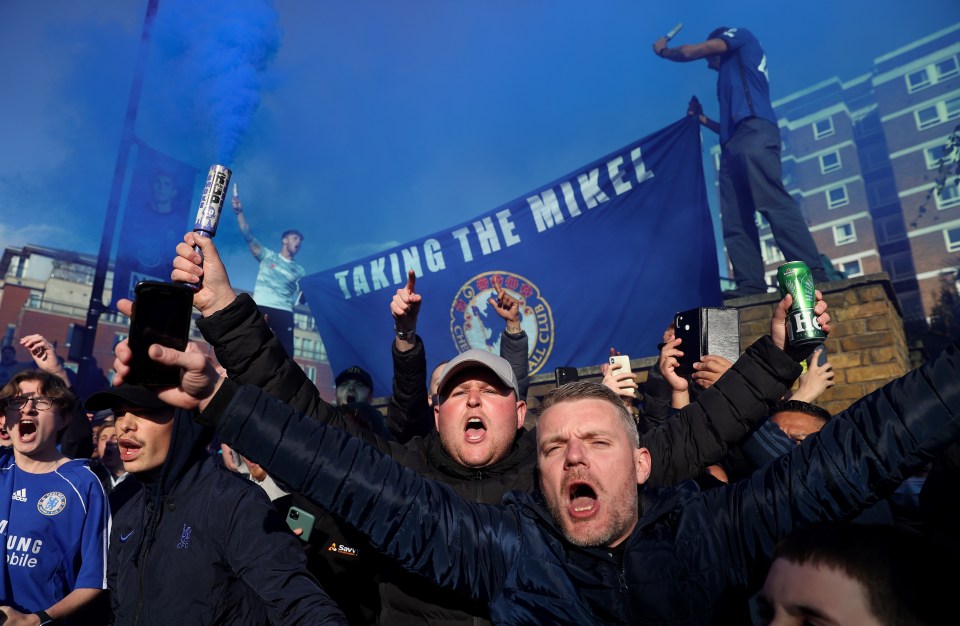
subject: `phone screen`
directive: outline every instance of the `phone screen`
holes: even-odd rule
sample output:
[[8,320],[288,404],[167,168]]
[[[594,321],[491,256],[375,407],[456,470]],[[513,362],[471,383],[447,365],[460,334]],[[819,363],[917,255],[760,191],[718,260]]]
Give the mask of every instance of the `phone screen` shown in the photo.
[[126,378],[128,383],[145,385],[174,386],[179,383],[180,368],[160,364],[149,358],[148,351],[149,346],[156,343],[183,351],[188,343],[191,322],[193,290],[187,285],[149,281],[137,283],[128,343],[133,354],[130,373]]

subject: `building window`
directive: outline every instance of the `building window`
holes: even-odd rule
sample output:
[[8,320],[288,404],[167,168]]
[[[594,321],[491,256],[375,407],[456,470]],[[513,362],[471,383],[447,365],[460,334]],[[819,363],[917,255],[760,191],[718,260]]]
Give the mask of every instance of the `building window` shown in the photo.
[[814,122],[813,127],[814,135],[817,140],[833,135],[835,132],[834,126],[832,121],[832,117],[828,117],[828,118]]
[[851,278],[863,275],[863,271],[861,261],[859,259],[842,263],[840,270],[845,274],[847,278]]
[[934,192],[938,209],[945,209],[960,205],[960,189],[955,181],[954,182],[946,185],[938,192],[940,193]]
[[960,227],[956,227],[952,228],[946,229],[943,232],[946,244],[946,248],[948,252],[960,252]]
[[908,93],[913,93],[917,91],[960,75],[960,69],[956,56],[952,56],[908,74],[905,77],[907,85]]
[[949,151],[946,143],[925,149],[924,153],[927,169],[939,169],[941,166],[951,164],[957,160],[958,150],[956,147],[950,147]]
[[908,93],[913,93],[927,87],[931,84],[930,76],[926,68],[922,69],[906,75],[906,80],[908,89]]
[[827,202],[830,209],[834,209],[849,204],[849,200],[845,184],[841,186],[826,191]]
[[300,365],[308,379],[316,385],[317,381],[317,368],[312,365]]
[[922,130],[937,125],[941,123],[940,112],[936,104],[932,106],[915,111],[915,116],[917,124],[917,129]]
[[855,242],[857,238],[853,222],[839,225],[835,226],[834,225],[833,230],[835,245],[840,246]]
[[938,82],[960,75],[960,68],[956,57],[951,57],[935,64],[935,72]]
[[769,224],[763,214],[759,212],[755,212],[754,215],[755,219],[755,223],[758,229],[762,230],[763,229],[769,229]]
[[825,174],[827,173],[836,171],[841,169],[842,165],[840,157],[839,151],[835,151],[819,156],[821,172]]
[[922,130],[933,127],[950,120],[960,117],[960,96],[958,96],[915,111],[915,118],[918,130]]
[[772,238],[766,238],[762,240],[762,254],[765,264],[770,264],[780,262],[786,260],[782,252],[775,244]]

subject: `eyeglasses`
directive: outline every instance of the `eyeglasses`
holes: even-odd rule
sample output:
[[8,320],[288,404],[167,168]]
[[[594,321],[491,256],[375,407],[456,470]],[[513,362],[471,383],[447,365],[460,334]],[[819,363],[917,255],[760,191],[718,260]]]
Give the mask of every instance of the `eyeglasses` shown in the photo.
[[33,407],[37,410],[47,410],[53,407],[53,401],[49,398],[39,396],[33,397],[16,396],[6,400],[6,407],[13,410],[21,410],[28,402],[32,402]]

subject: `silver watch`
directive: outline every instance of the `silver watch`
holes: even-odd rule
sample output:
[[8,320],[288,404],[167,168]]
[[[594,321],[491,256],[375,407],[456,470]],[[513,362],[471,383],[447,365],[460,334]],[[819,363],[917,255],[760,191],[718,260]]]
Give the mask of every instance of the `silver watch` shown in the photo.
[[395,333],[397,338],[402,341],[413,341],[417,330],[413,329],[408,331],[402,331],[395,328]]

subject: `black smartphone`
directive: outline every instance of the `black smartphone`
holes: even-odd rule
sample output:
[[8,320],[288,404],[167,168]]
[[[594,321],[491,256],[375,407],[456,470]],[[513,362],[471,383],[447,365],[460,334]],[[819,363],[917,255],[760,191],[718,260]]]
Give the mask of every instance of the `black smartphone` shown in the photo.
[[579,380],[579,376],[577,368],[573,367],[557,367],[555,370],[555,374],[556,386],[560,386],[567,383],[577,381]]
[[315,521],[314,515],[296,506],[291,506],[286,519],[288,526],[294,531],[298,529],[302,531],[298,536],[304,542],[308,542],[310,538]]
[[683,352],[683,356],[678,358],[677,373],[683,377],[690,377],[693,373],[693,363],[699,360],[702,355],[700,326],[701,328],[701,308],[676,313],[674,321],[674,329],[675,337],[682,339],[678,349]]
[[148,349],[151,344],[159,344],[179,350],[185,350],[189,338],[194,291],[187,285],[154,281],[142,281],[136,285],[128,344],[133,354],[130,374],[124,378],[132,384],[159,386],[174,386],[179,383],[180,371],[178,367],[162,365],[149,358]]
[[739,310],[731,307],[702,307],[675,314],[674,331],[676,336],[682,339],[679,349],[685,354],[679,360],[678,374],[688,377],[694,373],[693,364],[707,355],[723,356],[733,364],[740,356],[739,339]]

